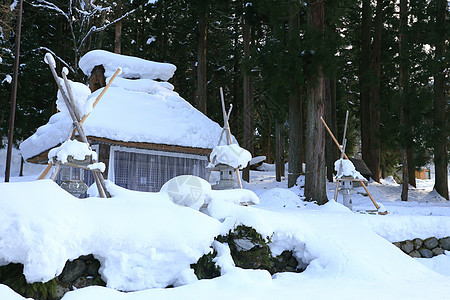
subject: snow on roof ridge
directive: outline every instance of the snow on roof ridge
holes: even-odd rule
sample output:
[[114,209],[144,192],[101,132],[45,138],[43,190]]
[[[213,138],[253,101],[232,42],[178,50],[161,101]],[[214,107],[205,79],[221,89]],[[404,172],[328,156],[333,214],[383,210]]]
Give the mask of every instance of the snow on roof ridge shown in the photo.
[[136,57],[118,54],[103,50],[92,50],[87,53],[80,59],[79,64],[80,69],[89,77],[94,67],[101,64],[105,69],[105,76],[108,77],[113,75],[116,70],[120,67],[122,68],[122,73],[118,76],[125,78],[159,79],[165,81],[169,80],[173,75],[176,69],[175,65],[168,63],[163,63],[151,61]]

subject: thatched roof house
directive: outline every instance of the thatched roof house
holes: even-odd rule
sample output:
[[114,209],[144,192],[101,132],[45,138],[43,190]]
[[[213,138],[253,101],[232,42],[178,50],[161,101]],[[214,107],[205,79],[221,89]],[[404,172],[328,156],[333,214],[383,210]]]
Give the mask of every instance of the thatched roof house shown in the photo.
[[[106,76],[110,76],[120,66],[123,72],[117,77],[83,124],[83,128],[94,150],[98,151],[99,159],[108,166],[105,177],[119,185],[129,189],[145,191],[157,191],[168,180],[178,175],[189,174],[204,177],[209,154],[216,145],[222,129],[218,124],[211,120],[178,95],[171,84],[165,81],[172,77],[176,67],[170,64],[156,63],[140,59],[99,50],[88,52],[80,61],[80,67],[88,77],[94,68],[103,69]],[[65,112],[58,112],[50,118],[49,122],[41,127],[19,146],[24,158],[30,163],[47,163],[48,159],[47,155],[48,151],[66,140],[71,127],[70,117]],[[97,97],[102,89],[94,91],[87,99],[86,104]]]

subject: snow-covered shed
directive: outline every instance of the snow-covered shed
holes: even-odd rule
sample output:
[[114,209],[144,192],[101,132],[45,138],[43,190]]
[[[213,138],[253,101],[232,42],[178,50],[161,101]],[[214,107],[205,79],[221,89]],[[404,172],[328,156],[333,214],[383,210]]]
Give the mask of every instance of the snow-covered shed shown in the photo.
[[[166,181],[176,176],[189,174],[205,178],[210,150],[215,147],[222,130],[221,126],[208,118],[176,93],[172,84],[167,82],[174,74],[176,67],[170,64],[153,62],[134,57],[116,54],[101,50],[93,50],[80,59],[80,67],[86,75],[90,76],[93,69],[98,66],[103,67],[105,76],[109,78],[119,67],[123,70],[114,81],[82,125],[93,150],[98,152],[99,161],[104,162],[107,167],[105,177],[118,185],[132,190],[149,191],[158,191]],[[38,128],[33,135],[21,143],[20,148],[23,157],[27,162],[47,164],[49,150],[65,141],[71,128],[71,120],[66,112],[60,111],[51,117],[48,123]],[[98,89],[88,96],[85,102],[92,105],[93,99],[97,98],[103,89]]]

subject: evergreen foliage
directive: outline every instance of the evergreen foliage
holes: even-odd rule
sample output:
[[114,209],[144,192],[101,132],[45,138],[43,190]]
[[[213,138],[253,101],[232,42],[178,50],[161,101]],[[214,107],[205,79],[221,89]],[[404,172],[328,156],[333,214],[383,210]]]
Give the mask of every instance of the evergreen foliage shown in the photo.
[[[336,78],[336,138],[342,137],[345,112],[349,110],[351,115],[347,133],[347,155],[360,155],[360,142],[366,133],[361,131],[361,84],[361,32],[362,0],[325,1],[325,30],[323,34],[307,30],[309,1],[275,0],[239,0],[225,1],[161,0],[151,4],[146,1],[116,2],[109,0],[96,1],[95,7],[82,0],[71,1],[51,0],[24,2],[15,138],[17,142],[29,136],[55,112],[56,88],[42,56],[49,50],[57,57],[58,69],[65,65],[71,69],[70,78],[80,81],[87,80],[77,66],[78,59],[89,50],[98,48],[114,51],[114,24],[122,19],[122,54],[136,56],[151,60],[174,63],[178,68],[171,81],[180,95],[194,105],[197,94],[198,23],[200,10],[207,10],[207,38],[206,47],[207,115],[219,123],[223,122],[218,88],[223,87],[226,105],[234,104],[230,124],[233,133],[242,145],[243,137],[243,72],[250,72],[253,84],[254,108],[254,155],[265,155],[271,163],[275,152],[275,124],[282,124],[285,132],[290,130],[287,120],[289,99],[292,93],[306,92],[308,75],[317,73],[318,66],[322,65],[325,78]],[[410,69],[409,96],[412,136],[407,145],[414,150],[414,167],[419,168],[432,160],[437,139],[443,140],[433,122],[433,101],[434,97],[433,78],[438,60],[435,56],[437,39],[436,8],[438,1],[409,1],[407,50]],[[399,67],[399,24],[398,3],[394,1],[383,1],[383,15],[381,48],[380,99],[377,108],[380,112],[380,128],[381,168],[383,176],[391,175],[401,162],[400,147],[406,143],[400,122]],[[8,130],[11,85],[2,79],[12,74],[14,42],[15,11],[10,9],[11,0],[1,6],[0,31],[0,137],[6,137]],[[244,58],[243,29],[244,20],[251,26],[251,54]],[[298,30],[292,34],[289,21],[292,8],[298,16]],[[376,0],[371,3],[370,35],[373,36]],[[370,70],[366,75],[370,86],[374,75]],[[444,32],[449,25],[442,24]],[[443,78],[448,83],[448,73]],[[298,152],[304,157],[303,148]]]

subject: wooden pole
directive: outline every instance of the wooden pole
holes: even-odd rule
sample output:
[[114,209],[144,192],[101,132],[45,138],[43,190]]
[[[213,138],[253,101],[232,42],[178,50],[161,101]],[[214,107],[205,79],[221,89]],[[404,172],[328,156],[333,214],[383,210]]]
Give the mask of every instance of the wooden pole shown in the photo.
[[[45,61],[49,66],[56,83],[62,95],[70,116],[71,116],[73,123],[78,132],[82,142],[89,144],[86,136],[74,112],[75,108],[72,106],[71,101],[73,102],[73,99],[69,100],[67,95],[65,94],[59,81],[55,69],[56,65],[54,59],[48,52],[45,57]],[[97,170],[93,170],[94,179],[95,179],[99,193],[103,197],[110,197],[110,194],[107,192],[105,183],[102,174]],[[60,167],[56,169],[56,171],[60,171]],[[60,164],[56,165],[60,166]]]
[[[230,129],[227,116],[226,113],[224,99],[223,90],[221,86],[220,89],[220,93],[221,99],[222,109],[224,120],[224,126],[226,129],[227,144],[230,145],[232,142],[232,138]],[[235,171],[240,189],[242,189],[243,188],[241,179],[239,171],[238,167],[237,169],[236,167]]]
[[[118,68],[98,97],[96,99],[93,104],[93,109],[96,106],[102,97],[108,89],[113,81],[121,72],[121,68]],[[38,178],[38,180],[40,180],[44,178],[48,173],[53,165],[53,164],[54,163],[50,162]],[[83,124],[86,119],[89,115],[88,113],[87,115],[83,116],[80,121],[78,116],[76,116],[79,121],[79,125]],[[75,125],[71,131],[70,136],[71,136],[76,133],[77,130]],[[68,91],[70,88],[69,86]],[[67,89],[67,84],[66,87]],[[230,110],[231,112],[231,107]]]
[[46,167],[43,171],[38,178],[38,180],[40,180],[44,179],[52,167],[53,165],[54,164],[50,161]]
[[[369,197],[376,208],[378,211],[380,207],[373,198],[369,191],[368,190],[363,180],[358,180],[361,184],[369,196]],[[341,149],[341,147],[331,131],[321,116],[320,119],[329,133],[333,140],[335,142],[339,149]],[[348,158],[347,156],[344,152],[344,156],[347,160]]]
[[[113,75],[106,86],[105,87],[101,92],[99,96],[96,99],[93,104],[93,109],[96,106],[102,97],[108,89],[116,77],[121,73],[122,69],[119,67]],[[80,121],[81,124],[83,124],[86,119],[90,114],[88,114],[84,116],[83,117]]]
[[13,137],[15,118],[16,103],[17,95],[17,89],[19,68],[20,48],[21,31],[23,4],[23,0],[20,0],[18,8],[17,25],[15,44],[14,70],[11,98],[10,120],[9,127],[8,139],[7,154],[5,170],[5,182],[9,182],[10,177],[12,154]]

